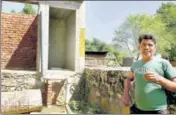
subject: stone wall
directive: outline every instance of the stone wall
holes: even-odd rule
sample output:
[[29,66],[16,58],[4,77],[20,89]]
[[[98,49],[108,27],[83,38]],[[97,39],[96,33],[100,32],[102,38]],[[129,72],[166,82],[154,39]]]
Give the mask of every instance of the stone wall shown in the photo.
[[[83,94],[84,99],[85,99],[89,100],[86,102],[92,102],[90,103],[96,104],[102,109],[100,110],[104,112],[103,113],[122,114],[129,113],[129,108],[123,106],[120,99],[123,91],[123,82],[124,80],[127,76],[127,70],[128,72],[130,68],[121,67],[117,68],[113,68],[97,67],[87,67],[82,77],[85,79],[84,84],[83,84],[77,87],[83,87],[79,89],[82,90],[78,92],[84,91]],[[131,104],[134,103],[134,93],[133,89],[135,88],[132,88],[130,92],[131,100]],[[176,113],[176,106],[172,105],[170,106],[169,107],[169,111],[172,113]]]
[[[124,111],[125,108],[121,102],[121,100],[120,100],[123,90],[123,82],[126,77],[127,73],[127,70],[128,72],[129,68],[100,68],[96,67],[98,68],[86,68],[85,71],[85,77],[89,90],[88,98],[90,101],[90,102],[98,104],[103,112],[107,113],[118,114],[125,113],[123,114],[128,113],[128,111]],[[131,96],[133,97],[133,95],[131,92]],[[131,102],[132,104],[132,101]]]
[[1,73],[1,92],[6,92],[21,91],[29,89],[40,89],[42,92],[43,103],[45,103],[45,94],[46,96],[45,91],[46,87],[45,86],[45,82],[40,79],[39,75],[36,74],[36,72],[20,71],[6,70],[2,70]]
[[35,70],[36,68],[36,61],[37,41],[37,15],[16,14],[11,13],[2,13],[2,29],[1,50],[1,69],[14,69],[31,70]]
[[69,102],[70,98],[71,98],[73,93],[72,88],[73,84],[77,84],[80,78],[81,78],[81,74],[77,73],[74,73],[66,76],[57,74],[56,75],[61,77],[59,78],[52,78],[52,75],[45,79],[39,77],[41,76],[34,71],[26,71],[6,70],[2,70],[1,75],[1,92],[5,92],[22,91],[30,89],[40,89],[42,93],[43,106],[44,105],[48,105],[46,106],[53,105],[65,106],[65,104]]

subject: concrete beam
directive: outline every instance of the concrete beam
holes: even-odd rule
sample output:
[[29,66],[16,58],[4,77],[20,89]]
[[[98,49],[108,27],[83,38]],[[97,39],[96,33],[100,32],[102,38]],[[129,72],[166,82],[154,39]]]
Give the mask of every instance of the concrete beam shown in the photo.
[[38,1],[39,4],[46,4],[50,6],[50,7],[61,8],[65,9],[74,10],[79,9],[79,8],[83,1]]
[[33,4],[37,5],[38,3],[38,1],[34,0],[4,0],[2,1],[11,2],[15,2],[24,3]]
[[51,7],[60,8],[74,10],[79,9],[80,5],[82,4],[83,0],[75,1],[46,1],[32,0],[4,0],[2,1],[14,2],[25,3],[37,5],[42,4],[49,5]]

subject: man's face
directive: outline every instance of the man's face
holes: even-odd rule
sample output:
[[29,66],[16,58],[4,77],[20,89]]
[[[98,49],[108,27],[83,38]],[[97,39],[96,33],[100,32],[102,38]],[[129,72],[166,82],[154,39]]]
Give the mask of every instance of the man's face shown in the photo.
[[140,44],[139,47],[140,52],[142,56],[148,57],[152,57],[154,55],[156,47],[153,41],[151,40],[143,39]]

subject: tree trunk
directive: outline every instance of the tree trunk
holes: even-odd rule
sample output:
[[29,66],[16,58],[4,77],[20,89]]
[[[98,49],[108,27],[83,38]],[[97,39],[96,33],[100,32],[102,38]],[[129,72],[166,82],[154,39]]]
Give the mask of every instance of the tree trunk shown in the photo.
[[27,113],[37,111],[41,111],[42,107],[42,100],[41,91],[38,89],[35,89],[31,90],[20,91],[10,92],[1,92],[1,108],[2,114],[14,114]]

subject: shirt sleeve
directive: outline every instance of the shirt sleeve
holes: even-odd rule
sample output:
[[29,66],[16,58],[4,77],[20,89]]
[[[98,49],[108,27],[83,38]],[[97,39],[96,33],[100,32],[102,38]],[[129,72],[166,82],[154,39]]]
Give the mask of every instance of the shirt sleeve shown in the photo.
[[164,75],[167,79],[171,79],[176,77],[176,68],[173,67],[169,61],[165,61],[164,66]]
[[130,70],[133,74],[134,72],[134,63],[133,63],[130,68]]

